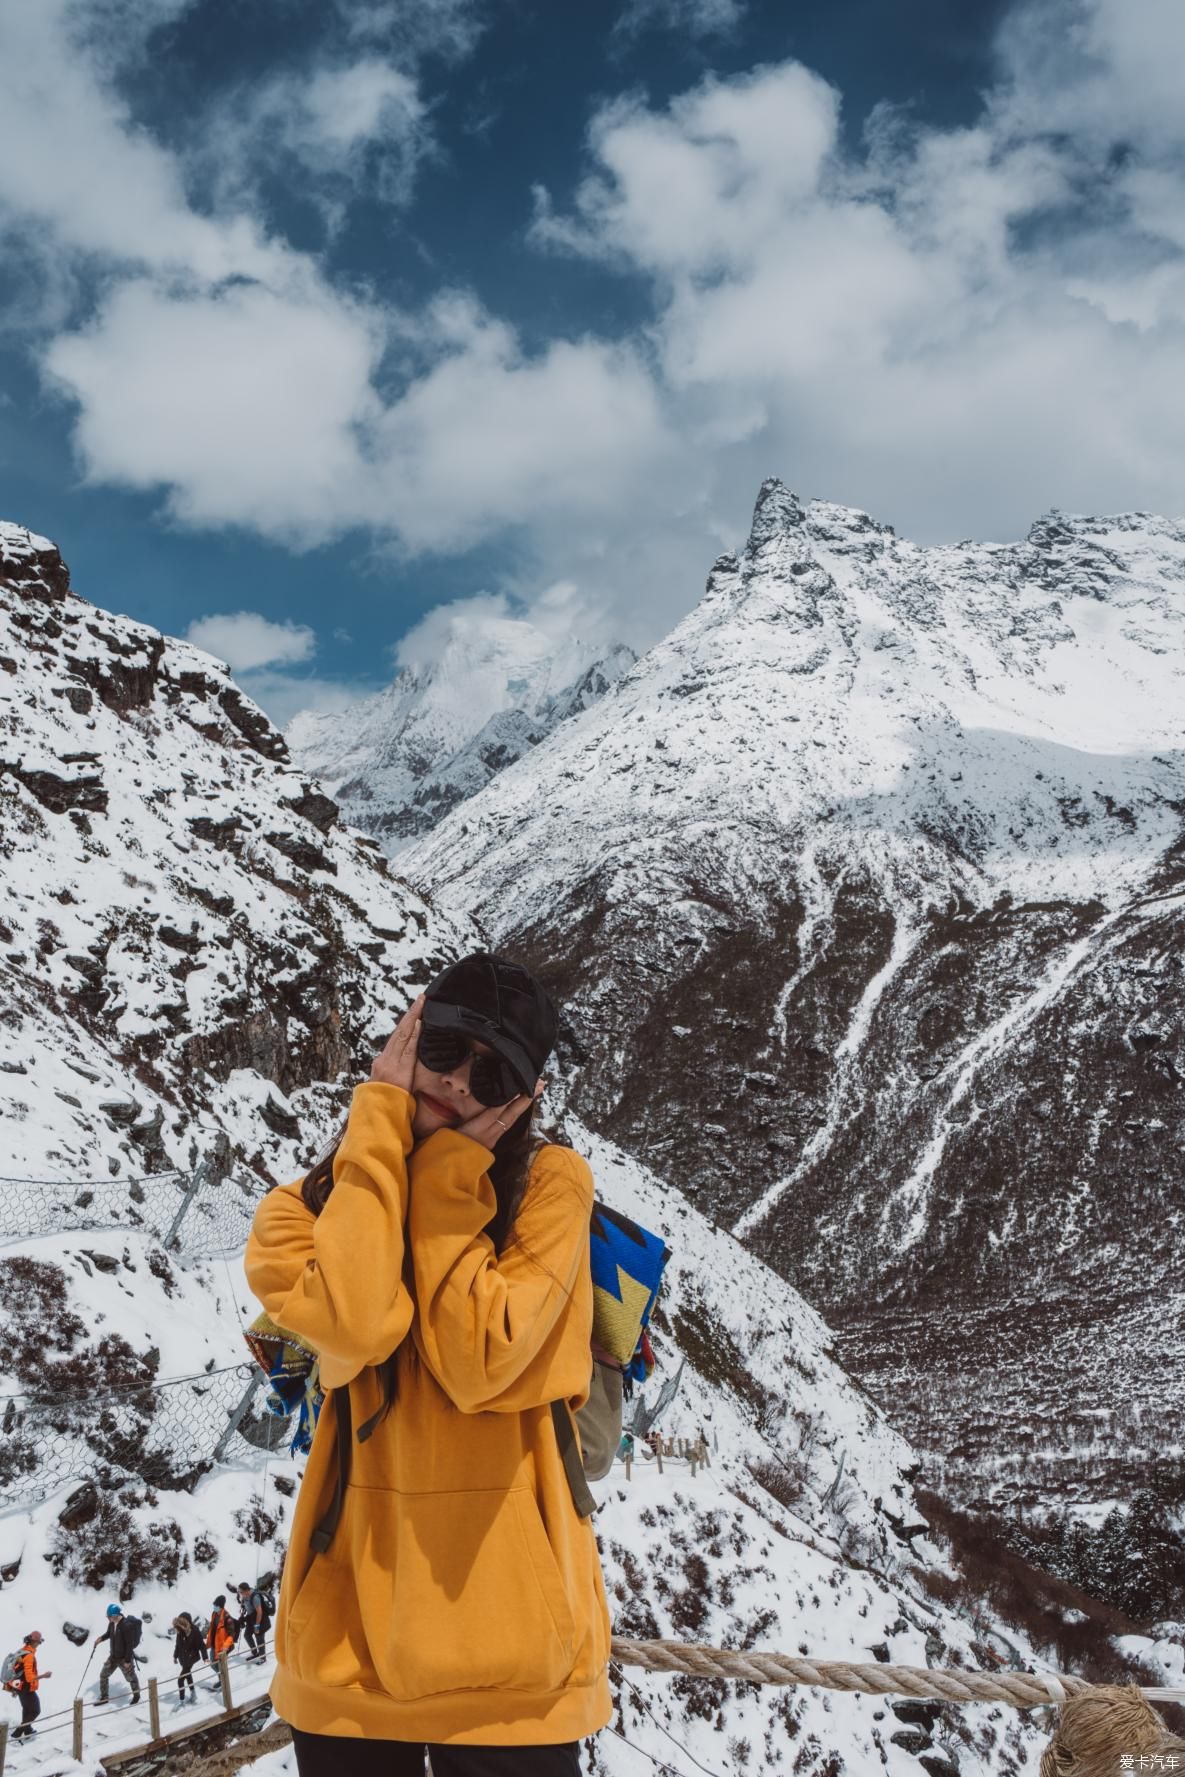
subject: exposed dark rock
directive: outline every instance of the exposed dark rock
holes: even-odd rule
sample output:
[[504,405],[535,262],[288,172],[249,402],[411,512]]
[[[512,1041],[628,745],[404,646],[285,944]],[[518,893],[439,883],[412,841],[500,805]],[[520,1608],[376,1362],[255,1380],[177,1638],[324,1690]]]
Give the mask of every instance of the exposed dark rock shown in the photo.
[[188,822],[189,830],[198,838],[208,841],[220,850],[233,849],[239,833],[243,830],[244,824],[238,817],[231,816],[218,823],[205,816],[191,818]]
[[896,1718],[903,1723],[918,1727],[927,1733],[932,1733],[934,1726],[942,1715],[943,1705],[939,1702],[911,1699],[891,1702],[889,1706]]
[[108,796],[102,777],[95,774],[65,778],[47,770],[27,768],[18,762],[0,761],[0,775],[7,773],[24,785],[42,806],[56,814],[75,809],[104,813],[108,805]]
[[301,870],[307,873],[315,871],[325,871],[333,875],[337,875],[337,866],[320,848],[310,841],[290,832],[268,832],[265,836],[270,843]]
[[62,1635],[75,1646],[84,1646],[90,1638],[92,1632],[85,1627],[69,1622],[64,1622],[62,1626]]
[[159,667],[164,648],[164,638],[158,635],[138,635],[128,638],[88,621],[87,629],[106,649],[105,657],[94,655],[79,657],[66,656],[66,662],[75,678],[96,693],[102,703],[121,714],[144,708],[151,703],[158,681]]
[[183,933],[165,923],[158,927],[158,935],[161,942],[169,947],[193,957],[202,948],[202,938],[195,932]]
[[930,1736],[919,1727],[908,1727],[889,1735],[890,1742],[901,1747],[906,1751],[915,1755],[931,1747],[932,1743]]
[[87,1482],[69,1495],[58,1515],[58,1522],[64,1529],[73,1530],[90,1521],[98,1510],[99,1496],[96,1488],[92,1482]]
[[111,1254],[84,1249],[85,1255],[97,1270],[109,1274],[115,1274],[119,1268],[119,1260]]
[[284,805],[326,834],[339,823],[340,811],[337,803],[320,791],[306,785],[300,797],[284,800]]
[[119,1125],[130,1125],[135,1123],[142,1113],[143,1108],[139,1101],[134,1098],[127,1099],[100,1101],[99,1109],[112,1124]]
[[301,1131],[300,1121],[291,1111],[280,1105],[273,1095],[269,1094],[259,1112],[262,1119],[272,1131],[283,1138],[295,1140],[299,1138]]
[[260,710],[246,699],[234,686],[225,688],[219,698],[219,704],[230,722],[251,748],[269,760],[282,762],[288,759],[288,749],[283,737]]

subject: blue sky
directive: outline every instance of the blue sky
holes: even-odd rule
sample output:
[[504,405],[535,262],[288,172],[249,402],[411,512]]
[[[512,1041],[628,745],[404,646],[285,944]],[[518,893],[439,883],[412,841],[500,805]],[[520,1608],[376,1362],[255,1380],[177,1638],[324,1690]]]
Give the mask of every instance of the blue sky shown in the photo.
[[0,118],[0,512],[58,540],[86,596],[219,651],[278,720],[303,706],[334,707],[437,646],[427,612],[449,601],[474,625],[509,613],[544,630],[649,643],[697,599],[714,554],[742,539],[760,478],[777,473],[804,494],[862,506],[921,540],[1016,536],[1046,508],[1182,510],[1185,431],[1185,8],[1163,0],[589,0],[6,0],[0,12],[6,103]]

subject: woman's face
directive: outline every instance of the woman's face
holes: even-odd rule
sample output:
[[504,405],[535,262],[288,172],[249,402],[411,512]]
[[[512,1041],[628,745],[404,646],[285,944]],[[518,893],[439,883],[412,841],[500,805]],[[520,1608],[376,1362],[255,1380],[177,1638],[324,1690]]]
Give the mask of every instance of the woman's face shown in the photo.
[[455,1126],[477,1115],[486,1107],[469,1092],[469,1078],[473,1055],[489,1055],[493,1053],[489,1046],[475,1039],[470,1039],[470,1051],[458,1066],[442,1073],[435,1073],[426,1068],[417,1055],[412,1090],[416,1106],[413,1122],[413,1134],[417,1143],[441,1128]]

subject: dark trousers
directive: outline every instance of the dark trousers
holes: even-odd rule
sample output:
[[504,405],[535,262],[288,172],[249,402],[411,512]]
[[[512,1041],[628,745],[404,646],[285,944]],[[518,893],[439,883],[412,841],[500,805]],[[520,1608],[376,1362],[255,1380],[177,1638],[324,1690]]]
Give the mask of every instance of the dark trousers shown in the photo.
[[299,1777],[425,1777],[424,1754],[430,1756],[432,1777],[580,1777],[578,1743],[524,1747],[445,1745],[424,1745],[402,1741],[370,1740],[312,1734],[293,1729],[293,1738]]
[[192,1676],[192,1668],[198,1662],[191,1660],[187,1663],[182,1661],[178,1683],[178,1695],[184,1695],[187,1685],[190,1692],[194,1691],[194,1682]]
[[247,1619],[244,1624],[244,1634],[248,1645],[252,1652],[262,1655],[266,1652],[266,1624],[256,1624],[253,1619]]
[[33,1723],[42,1711],[39,1693],[23,1688],[18,1694],[21,1706],[22,1716],[21,1724],[13,1734],[14,1741],[31,1735]]

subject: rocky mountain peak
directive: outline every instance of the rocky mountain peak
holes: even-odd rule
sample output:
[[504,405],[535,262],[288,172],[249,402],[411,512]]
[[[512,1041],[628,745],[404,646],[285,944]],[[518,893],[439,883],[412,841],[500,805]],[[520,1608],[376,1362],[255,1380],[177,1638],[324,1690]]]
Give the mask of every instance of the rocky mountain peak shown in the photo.
[[89,1177],[96,1168],[136,1172],[190,1163],[212,1141],[263,1177],[288,1176],[320,1141],[356,1074],[386,1038],[410,991],[465,942],[468,926],[441,917],[393,878],[378,847],[340,825],[337,806],[308,775],[290,766],[283,738],[211,655],[75,596],[57,549],[16,525],[0,525],[0,985],[6,1067],[0,1074],[0,1111],[8,1131],[8,1170]]
[[352,824],[376,838],[391,856],[540,742],[560,724],[593,706],[630,670],[637,656],[623,644],[596,647],[572,636],[559,640],[531,622],[502,613],[444,612],[418,656],[413,638],[406,663],[386,689],[337,715],[298,714],[286,730],[295,760],[337,797]]
[[70,577],[59,551],[52,542],[18,525],[0,520],[0,581],[17,597],[58,602],[70,596]]
[[801,500],[777,478],[767,478],[761,486],[754,509],[748,544],[749,550],[754,551],[802,524],[806,514]]
[[[1072,1372],[1076,1328],[1092,1327],[1110,1256],[1123,1250],[1143,1280],[1168,1280],[1161,1224],[1184,1130],[1185,1031],[1180,1014],[1182,810],[1185,806],[1185,539],[1173,521],[1138,516],[1041,520],[1025,542],[918,547],[853,509],[797,499],[767,482],[749,547],[715,564],[706,598],[634,668],[615,696],[554,734],[402,857],[402,870],[544,969],[569,1007],[569,1091],[581,1116],[675,1176],[694,1199],[812,1293],[922,1436],[914,1382],[931,1374],[955,1426],[976,1418],[958,1364],[981,1365],[1002,1413],[994,1472],[984,1471],[991,1435],[956,1437],[979,1493],[1032,1490],[1024,1404],[1010,1377],[1049,1374],[1055,1349]],[[1171,1383],[1172,1357],[1149,1336],[1111,1327],[1108,1360],[1078,1380],[1093,1407]],[[1144,1460],[1117,1454],[1110,1470],[1085,1453],[1068,1487],[1105,1494]],[[1032,1336],[1034,1301],[1058,1299],[1061,1330]],[[1162,1037],[1143,1051],[1128,1033],[1146,1025]]]

